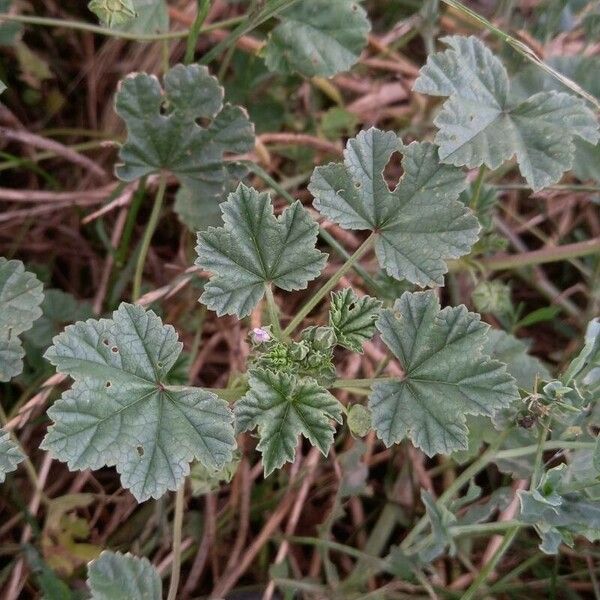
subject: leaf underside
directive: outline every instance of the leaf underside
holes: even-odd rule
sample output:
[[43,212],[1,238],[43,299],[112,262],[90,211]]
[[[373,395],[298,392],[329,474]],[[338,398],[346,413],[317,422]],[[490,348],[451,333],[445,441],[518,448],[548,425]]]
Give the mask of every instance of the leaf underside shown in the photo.
[[265,51],[265,59],[268,69],[286,74],[296,72],[308,77],[318,76],[329,77],[349,69],[357,62],[361,52],[366,45],[370,24],[364,9],[355,0],[311,0],[311,2],[299,2],[279,15],[282,21],[271,33]]
[[162,583],[159,573],[145,557],[139,558],[128,553],[124,555],[117,552],[103,551],[99,558],[90,563],[88,570],[88,584],[92,594],[92,600],[162,600]]
[[439,147],[439,157],[445,163],[472,168],[485,165],[491,169],[496,169],[515,154],[521,172],[533,190],[539,190],[559,181],[563,173],[571,168],[575,149],[574,140],[577,136],[594,145],[599,140],[598,124],[593,113],[580,99],[566,93],[553,92],[540,92],[519,102],[511,101],[508,75],[503,65],[481,41],[474,37],[449,36],[442,39],[450,48],[429,56],[412,89],[430,95],[448,97],[434,122],[439,129],[435,139]]
[[468,433],[465,418],[467,414],[491,416],[519,396],[514,379],[507,373],[505,365],[486,356],[482,352],[488,329],[477,314],[469,313],[464,306],[441,308],[434,292],[405,292],[392,308],[383,310],[377,324],[383,340],[398,360],[405,372],[405,378],[375,384],[369,403],[373,416],[373,425],[378,435],[388,447],[408,437],[429,456],[439,453],[447,454],[467,447]]
[[[467,254],[477,239],[480,227],[476,217],[457,199],[466,186],[466,179],[459,169],[439,162],[436,145],[423,142],[404,146],[396,134],[371,128],[348,142],[344,154],[344,164],[331,164],[316,168],[311,178],[309,189],[315,198],[314,205],[319,212],[345,229],[373,230],[377,234],[375,249],[379,263],[391,276],[423,286],[442,285],[447,268],[446,260]],[[394,152],[402,152],[404,174],[394,191],[390,190],[383,174],[384,169]]]
[[165,326],[155,314],[138,306],[122,303],[111,319],[90,320],[69,326],[57,337],[45,356],[60,372],[69,374],[76,382],[47,412],[54,422],[41,445],[58,459],[67,462],[71,469],[93,469],[115,465],[120,474],[123,486],[131,491],[138,501],[159,497],[167,491],[177,489],[189,471],[189,463],[195,459],[216,471],[230,460],[235,446],[231,413],[226,402],[203,389],[166,385],[167,377],[183,348],[172,326]]
[[299,434],[303,435],[326,456],[332,444],[335,430],[330,421],[334,420],[341,423],[342,406],[330,393],[309,377],[299,378],[292,375],[259,369],[250,372],[249,383],[250,391],[235,404],[236,427],[239,432],[251,430],[257,427],[260,440],[257,447],[261,452],[265,476],[286,463],[294,460]]
[[271,284],[287,291],[305,289],[308,283],[319,275],[328,256],[315,249],[318,230],[317,225],[298,201],[284,210],[280,217],[275,217],[269,195],[240,184],[239,188],[221,205],[224,227],[211,227],[198,234],[197,257],[195,264],[214,273],[204,288],[200,301],[219,315],[234,314],[240,317],[248,315],[264,295],[266,285]]

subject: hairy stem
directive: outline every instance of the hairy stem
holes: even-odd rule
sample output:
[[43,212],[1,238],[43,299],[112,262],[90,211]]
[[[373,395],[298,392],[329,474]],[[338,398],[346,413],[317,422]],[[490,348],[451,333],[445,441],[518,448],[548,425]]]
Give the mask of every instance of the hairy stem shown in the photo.
[[133,284],[132,299],[135,303],[140,297],[143,272],[148,252],[150,247],[151,241],[157,226],[162,208],[167,184],[167,178],[163,173],[160,178],[159,185],[155,198],[151,214],[145,230],[137,261]]
[[279,316],[279,311],[275,301],[271,284],[265,283],[265,294],[267,310],[269,317],[270,324],[272,325],[274,336],[281,340],[282,336],[282,333]]
[[318,303],[332,291],[340,280],[371,248],[375,240],[375,234],[371,234],[361,245],[355,252],[329,280],[326,284],[322,286],[310,300],[302,307],[283,332],[283,336],[288,336],[301,324],[304,319],[318,304]]
[[177,490],[175,500],[175,510],[173,526],[173,561],[169,588],[167,600],[176,600],[180,577],[181,561],[181,550],[182,534],[183,518],[185,495],[185,479],[180,488]]
[[187,65],[191,64],[194,60],[195,51],[198,39],[204,22],[210,8],[211,0],[197,0],[197,14],[193,24],[190,28],[186,43],[186,50],[184,59],[184,63]]

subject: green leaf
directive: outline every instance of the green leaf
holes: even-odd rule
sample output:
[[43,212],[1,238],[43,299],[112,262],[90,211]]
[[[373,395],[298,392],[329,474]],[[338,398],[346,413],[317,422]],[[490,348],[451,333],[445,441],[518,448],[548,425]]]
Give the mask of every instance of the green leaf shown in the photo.
[[508,372],[514,377],[519,387],[529,391],[533,391],[536,377],[542,380],[551,380],[551,374],[540,360],[528,354],[528,348],[527,344],[502,330],[490,329],[486,342],[482,351],[494,359],[506,364]]
[[[177,65],[167,72],[164,79],[165,87],[163,91],[157,78],[143,73],[133,74],[121,81],[116,97],[116,111],[126,124],[129,137],[118,153],[122,163],[116,167],[116,176],[125,181],[132,181],[146,175],[164,170],[172,172],[187,187],[201,186],[205,194],[218,198],[223,195],[228,179],[228,170],[224,162],[224,154],[247,152],[254,145],[254,130],[243,108],[223,103],[223,90],[205,67],[197,65]],[[206,128],[197,123],[201,120],[210,122]]]
[[366,407],[360,404],[354,404],[349,407],[347,414],[347,423],[352,435],[359,437],[363,437],[367,435],[372,428],[372,416],[370,410]]
[[0,257],[0,381],[8,381],[23,371],[23,364],[22,360],[24,353],[19,335],[32,327],[34,321],[40,317],[42,313],[40,306],[43,299],[43,286],[34,274],[26,271],[22,262]]
[[494,170],[515,154],[522,174],[533,189],[538,190],[557,182],[565,171],[571,169],[575,149],[574,140],[576,136],[595,144],[599,140],[598,125],[594,114],[581,99],[565,93],[541,92],[519,102],[511,102],[508,76],[504,66],[481,41],[474,37],[451,36],[442,39],[450,49],[429,56],[414,86],[414,90],[431,95],[448,97],[434,123],[439,129],[435,139],[439,147],[439,157],[443,162],[459,166],[478,167],[483,164]]
[[172,325],[165,326],[155,313],[123,302],[111,319],[90,320],[68,326],[44,355],[60,372],[69,374],[76,382],[47,412],[55,422],[49,429],[42,446],[58,459],[67,462],[72,470],[116,465],[124,487],[130,489],[138,501],[159,497],[168,490],[176,490],[189,472],[189,463],[195,459],[216,470],[222,468],[231,458],[235,444],[231,413],[226,402],[209,392],[198,388],[167,385],[168,375],[183,348]]
[[489,327],[480,321],[479,315],[468,312],[464,306],[441,308],[434,292],[407,293],[395,302],[393,310],[387,309],[382,312],[377,324],[383,340],[399,361],[405,372],[405,378],[375,383],[369,403],[373,416],[373,427],[387,447],[408,437],[429,456],[438,453],[448,453],[468,446],[466,415],[492,415],[519,396],[513,378],[507,373],[505,365],[484,355],[482,350],[487,338]]
[[282,21],[270,34],[265,52],[266,65],[271,70],[286,74],[296,72],[308,77],[319,76],[330,77],[340,72],[349,70],[357,61],[367,42],[367,35],[370,30],[370,24],[365,11],[358,3],[352,0],[312,0],[308,2],[299,2],[279,14]]
[[375,331],[375,325],[382,302],[374,298],[367,296],[359,298],[351,288],[347,288],[339,292],[332,293],[329,315],[329,322],[335,333],[339,345],[356,352],[363,353],[363,343],[371,339]]
[[299,434],[303,435],[326,456],[332,444],[335,430],[329,421],[334,420],[341,423],[342,405],[327,391],[310,378],[300,378],[290,375],[259,369],[251,371],[249,379],[250,391],[235,404],[236,427],[239,432],[251,430],[257,427],[260,439],[257,448],[261,451],[265,477],[288,462],[294,461]]
[[88,9],[98,17],[101,23],[109,27],[113,27],[125,25],[132,21],[136,18],[137,14],[132,0],[91,0],[88,4]]
[[421,497],[426,509],[426,513],[431,525],[431,533],[433,538],[429,544],[419,552],[419,557],[423,562],[428,563],[443,554],[446,546],[450,546],[450,554],[455,555],[456,547],[449,529],[449,527],[456,523],[456,518],[447,508],[442,505],[438,506],[431,495],[425,490],[421,490]]
[[167,3],[163,0],[132,0],[133,7],[136,14],[136,18],[115,28],[132,33],[141,34],[157,34],[165,32],[169,30],[169,16]]
[[1,79],[0,81],[0,94],[2,94],[7,88],[7,87]]
[[90,563],[88,570],[88,582],[92,595],[92,600],[162,600],[162,582],[159,574],[146,557],[138,558],[128,553],[124,555],[117,552],[103,551],[99,558]]
[[[19,23],[11,21],[6,21],[0,24],[0,46],[12,46],[19,40],[22,29],[22,25]],[[0,0],[0,12],[5,14],[10,12],[13,0]],[[0,80],[0,95],[3,90],[3,85]]]
[[0,483],[4,482],[6,474],[15,470],[20,462],[25,458],[21,451],[11,438],[9,432],[2,428],[0,431]]
[[[477,238],[480,227],[475,217],[457,198],[466,185],[466,180],[461,171],[451,166],[439,164],[436,146],[428,143],[412,143],[405,147],[395,133],[370,128],[349,141],[346,147],[344,164],[330,164],[315,169],[308,187],[315,198],[314,206],[325,216],[346,229],[370,230],[376,232],[376,252],[379,263],[390,275],[398,279],[406,279],[421,286],[442,285],[447,268],[445,260],[467,254]],[[393,153],[399,151],[404,154],[402,164],[404,175],[395,189],[391,192],[383,176],[383,171]]]
[[213,273],[200,299],[209,308],[216,311],[218,315],[234,314],[240,317],[248,315],[264,295],[266,285],[271,284],[287,291],[305,289],[308,283],[319,275],[328,256],[315,249],[318,231],[317,225],[298,201],[286,209],[277,219],[274,215],[269,195],[240,184],[237,190],[221,206],[225,226],[217,228],[211,227],[198,234],[197,257],[195,264]]
[[513,309],[510,286],[501,281],[497,280],[488,281],[482,280],[477,284],[472,293],[472,301],[477,311],[481,313],[491,313],[503,315],[510,314]]
[[242,456],[240,451],[236,450],[231,461],[224,465],[221,469],[217,471],[208,468],[197,462],[192,465],[189,479],[193,497],[195,497],[208,494],[218,489],[222,483],[229,483],[233,478],[239,466]]

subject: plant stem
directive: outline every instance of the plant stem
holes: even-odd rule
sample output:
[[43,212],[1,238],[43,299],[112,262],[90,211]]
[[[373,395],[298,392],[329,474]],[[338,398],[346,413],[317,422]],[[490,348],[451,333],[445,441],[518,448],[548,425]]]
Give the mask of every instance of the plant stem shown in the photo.
[[136,302],[140,296],[142,279],[145,263],[153,235],[157,226],[159,220],[166,189],[167,183],[167,179],[165,175],[161,173],[158,190],[156,194],[151,214],[145,230],[137,261],[133,284],[132,301]]
[[477,214],[479,207],[479,203],[481,192],[482,187],[485,176],[486,168],[483,164],[479,169],[478,175],[476,180],[474,186],[472,197],[470,203],[470,208]]
[[333,388],[370,388],[374,384],[378,382],[382,382],[389,381],[394,378],[388,377],[374,377],[376,378],[364,379],[337,379],[328,387]]
[[302,307],[283,332],[283,336],[288,336],[301,324],[304,319],[328,293],[332,291],[343,276],[370,250],[374,243],[376,235],[372,233],[351,256],[342,266],[316,294]]
[[211,0],[197,0],[197,14],[193,24],[190,28],[187,38],[184,62],[187,65],[191,64],[194,60],[195,51],[198,39],[204,22],[210,8]]
[[181,561],[181,550],[182,534],[183,518],[185,495],[185,479],[180,488],[177,490],[175,500],[175,510],[173,526],[173,559],[170,582],[167,600],[176,600],[180,577]]
[[514,526],[503,539],[502,543],[489,561],[483,567],[477,577],[467,591],[462,595],[460,600],[473,600],[477,591],[484,585],[488,578],[511,545],[520,529],[520,526]]
[[[559,441],[549,441],[544,443],[543,448],[545,450],[564,450],[593,449],[595,446],[595,442]],[[530,454],[534,454],[538,449],[538,444],[500,451],[496,453],[496,459],[507,459],[516,458]]]
[[270,323],[272,326],[274,335],[279,339],[283,339],[279,316],[279,311],[275,301],[271,284],[267,283],[265,285],[265,290],[266,304]]
[[119,269],[122,268],[126,261],[129,246],[139,210],[145,197],[146,189],[146,177],[142,177],[139,182],[130,204],[129,209],[120,244],[115,256],[115,264]]

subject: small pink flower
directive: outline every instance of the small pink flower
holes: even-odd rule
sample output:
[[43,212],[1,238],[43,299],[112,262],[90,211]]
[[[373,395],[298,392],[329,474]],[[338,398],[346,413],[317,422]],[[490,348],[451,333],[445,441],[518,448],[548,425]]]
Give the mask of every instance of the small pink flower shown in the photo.
[[270,341],[271,337],[268,331],[260,328],[254,328],[251,333],[252,333],[253,339],[256,343],[264,343]]

